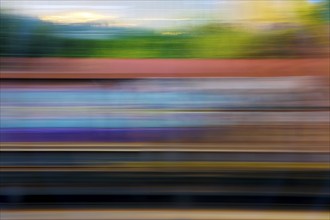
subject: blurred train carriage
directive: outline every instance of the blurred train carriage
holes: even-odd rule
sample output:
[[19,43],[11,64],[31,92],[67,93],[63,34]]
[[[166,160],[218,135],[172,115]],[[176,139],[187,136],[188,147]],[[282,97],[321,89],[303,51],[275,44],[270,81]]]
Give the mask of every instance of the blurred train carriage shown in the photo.
[[138,0],[84,1],[2,0],[0,11],[1,24],[0,44],[0,219],[100,219],[237,219],[326,219],[330,202],[329,148],[330,138],[329,11],[330,0],[269,0],[265,1],[193,0]]
[[[211,142],[253,140],[253,136],[249,129],[244,132],[251,135],[240,135],[244,133],[241,127],[256,126],[262,127],[269,126],[282,127],[283,131],[285,126],[296,124],[296,131],[303,124],[308,130],[313,129],[313,124],[327,123],[327,108],[329,103],[324,102],[326,88],[322,88],[315,77],[300,77],[241,78],[181,79],[143,79],[128,81],[118,81],[114,82],[110,80],[77,82],[70,84],[60,82],[54,82],[46,87],[41,86],[43,82],[29,82],[24,85],[20,84],[20,88],[4,83],[1,97],[2,107],[1,116],[2,142],[62,142],[166,142]],[[254,137],[256,141],[264,138],[256,133]],[[239,130],[236,134],[234,127]],[[302,138],[296,135],[297,140]]]
[[[137,67],[135,75],[127,75],[130,68],[114,76],[108,68],[108,75],[99,69],[93,74],[82,74],[66,73],[63,68],[58,74],[36,70],[34,75],[23,71],[4,71],[1,87],[1,184],[2,206],[9,208],[26,206],[47,207],[73,206],[94,207],[224,207],[284,207],[289,205],[297,207],[317,207],[323,209],[329,204],[328,193],[328,174],[329,115],[328,86],[324,83],[327,78],[319,64],[312,66],[320,69],[319,75],[310,76],[309,68],[299,66],[293,71],[277,75],[278,68],[291,64],[277,61],[268,68],[261,60],[259,65],[270,70],[262,77],[257,77],[251,70],[245,71],[251,61],[236,69],[234,74],[226,66],[226,61],[207,61],[211,68],[207,78],[198,78],[203,75],[185,73],[190,62],[169,60],[158,66],[160,72],[171,62],[176,63],[172,73],[181,73],[182,78],[169,78],[162,73],[166,78],[144,78]],[[138,61],[126,60],[136,66],[153,61],[143,60]],[[151,74],[155,67],[144,67],[145,73]],[[202,68],[200,62],[194,69]]]

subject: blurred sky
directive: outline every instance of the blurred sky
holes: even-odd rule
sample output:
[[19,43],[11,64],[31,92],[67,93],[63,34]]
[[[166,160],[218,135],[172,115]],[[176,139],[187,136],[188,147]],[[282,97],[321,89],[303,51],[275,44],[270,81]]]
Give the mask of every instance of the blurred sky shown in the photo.
[[309,2],[314,3],[319,3],[323,1],[324,0],[309,0]]
[[160,25],[161,22],[179,22],[187,18],[190,18],[196,16],[206,18],[215,11],[219,2],[218,0],[106,0],[96,0],[92,1],[82,0],[58,0],[54,1],[36,0],[2,0],[2,7],[14,10],[14,13],[38,17],[42,16],[55,15],[53,16],[67,14],[80,12],[91,13],[91,15],[98,16],[100,15],[104,17],[108,16],[109,19],[115,19],[127,23],[150,26],[156,25]]
[[[60,20],[70,20],[70,18],[75,17],[74,21],[81,19],[83,20],[96,19],[105,19],[119,21],[123,24],[151,27],[164,26],[168,24],[185,24],[190,20],[204,20],[208,21],[214,19],[219,19],[218,14],[226,15],[230,19],[236,18],[239,19],[243,14],[233,12],[232,9],[242,7],[241,4],[253,14],[254,5],[259,4],[265,4],[272,3],[267,7],[273,7],[273,5],[280,5],[284,8],[292,2],[316,3],[323,0],[92,0],[58,0],[54,1],[40,0],[1,0],[1,8],[11,9],[15,13],[31,16],[54,19],[61,17]],[[221,19],[226,19],[223,15]]]

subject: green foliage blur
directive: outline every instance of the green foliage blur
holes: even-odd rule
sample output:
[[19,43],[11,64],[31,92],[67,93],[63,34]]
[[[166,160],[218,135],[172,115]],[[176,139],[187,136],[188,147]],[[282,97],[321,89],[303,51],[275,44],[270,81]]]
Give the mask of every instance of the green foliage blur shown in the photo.
[[316,5],[313,10],[301,12],[301,24],[294,26],[289,26],[286,24],[274,24],[265,29],[251,28],[220,24],[207,24],[185,29],[184,31],[173,30],[165,32],[158,31],[148,32],[138,35],[127,35],[115,38],[103,39],[85,39],[58,37],[50,24],[43,23],[33,27],[30,33],[24,31],[25,25],[20,19],[14,18],[5,13],[0,14],[1,18],[0,49],[1,56],[47,57],[89,57],[130,58],[259,58],[298,57],[318,54],[321,50],[329,45],[328,35],[329,21],[329,12],[330,0],[326,0],[321,4]]

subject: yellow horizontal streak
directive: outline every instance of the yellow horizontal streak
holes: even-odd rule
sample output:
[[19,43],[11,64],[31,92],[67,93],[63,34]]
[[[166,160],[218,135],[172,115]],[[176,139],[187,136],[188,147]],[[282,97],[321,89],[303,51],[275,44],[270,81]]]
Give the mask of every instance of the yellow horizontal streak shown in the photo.
[[97,220],[111,219],[122,220],[172,220],[179,219],[202,220],[329,220],[330,213],[326,211],[299,211],[277,210],[200,210],[187,210],[183,209],[167,210],[143,209],[139,210],[135,209],[124,209],[126,210],[115,209],[105,210],[99,209],[97,210],[2,210],[0,214],[1,219],[12,220],[53,220],[55,215],[58,220],[62,219],[69,220],[73,219],[88,220],[92,219]]
[[321,145],[317,146],[306,143],[295,144],[287,143],[280,143],[276,144],[272,143],[218,143],[149,143],[145,142],[125,143],[103,143],[69,142],[46,142],[42,143],[38,142],[4,142],[0,144],[0,151],[55,151],[108,151],[108,152],[115,151],[156,151],[163,152],[161,151],[203,152],[272,152],[295,153],[329,153],[330,151],[328,143],[324,143]]

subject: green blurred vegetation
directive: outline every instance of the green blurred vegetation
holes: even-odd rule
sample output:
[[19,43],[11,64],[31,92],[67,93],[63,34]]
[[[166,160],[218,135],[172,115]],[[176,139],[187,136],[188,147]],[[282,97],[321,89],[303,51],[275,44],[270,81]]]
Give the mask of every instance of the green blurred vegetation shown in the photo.
[[189,38],[185,37],[164,36],[155,34],[150,36],[122,37],[123,38],[104,40],[95,40],[63,39],[62,41],[62,45],[61,49],[57,55],[59,56],[72,57],[78,57],[82,56],[87,57],[109,57],[132,58],[153,58],[157,57],[170,58],[174,58],[187,57],[190,53],[189,42]]
[[[32,34],[25,48],[16,48],[15,53],[23,56],[34,57],[102,57],[125,58],[235,58],[262,57],[267,56],[278,57],[298,54],[291,50],[296,37],[295,31],[281,31],[266,33],[262,34],[230,27],[219,27],[219,25],[207,25],[195,29],[180,35],[163,35],[160,33],[151,34],[143,36],[123,37],[115,39],[75,39],[55,37],[52,32],[48,27],[42,26],[33,30],[34,34]],[[4,39],[8,42],[9,37]],[[9,46],[7,42],[3,45]],[[2,49],[1,52],[7,52]],[[9,45],[13,44],[9,41]]]
[[[141,35],[127,35],[115,38],[103,39],[89,39],[67,38],[57,36],[53,30],[51,25],[43,23],[33,28],[31,33],[27,34],[22,34],[24,27],[21,20],[12,18],[3,13],[0,14],[1,18],[0,49],[1,56],[53,57],[101,57],[124,58],[249,58],[298,57],[314,53],[315,49],[320,50],[320,48],[329,46],[328,34],[329,28],[329,12],[330,0],[327,0],[314,6],[309,11],[300,11],[300,17],[301,23],[293,26],[285,26],[285,24],[276,24],[266,29],[250,28],[216,24],[208,24],[188,29],[182,32],[176,30],[168,31],[167,33],[155,32],[147,32]],[[312,47],[314,52],[310,52]]]
[[[89,40],[67,39],[62,40],[63,47],[56,56],[75,57],[85,56],[88,57],[107,57],[130,58],[215,58],[233,58],[250,55],[245,52],[249,50],[249,43],[253,41],[253,34],[246,32],[229,28],[219,28],[219,30],[213,31],[204,30],[208,27],[203,26],[204,31],[202,32],[198,29],[189,32],[177,35],[164,35],[160,33],[149,35],[134,37],[125,37],[117,39],[103,40]],[[212,25],[207,26],[211,27]]]

